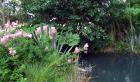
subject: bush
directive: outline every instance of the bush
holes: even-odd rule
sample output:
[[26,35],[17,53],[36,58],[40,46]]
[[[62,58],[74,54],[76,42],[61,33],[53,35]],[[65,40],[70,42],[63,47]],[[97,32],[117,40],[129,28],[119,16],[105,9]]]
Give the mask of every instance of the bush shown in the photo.
[[[6,81],[11,82],[45,82],[43,81],[52,82],[58,82],[58,80],[61,80],[62,82],[62,79],[67,80],[66,76],[68,76],[68,72],[73,70],[70,70],[70,68],[74,65],[69,63],[68,64],[68,59],[71,58],[78,58],[79,54],[78,56],[76,52],[75,54],[71,52],[74,46],[75,47],[79,42],[79,35],[71,33],[72,32],[67,33],[67,32],[58,33],[56,28],[54,27],[49,27],[48,25],[44,25],[46,26],[35,28],[37,29],[32,29],[33,27],[26,26],[18,27],[15,32],[12,32],[12,34],[8,34],[3,36],[0,43],[2,44],[0,48],[1,53],[0,66],[1,64],[0,69],[3,71],[0,71],[0,79],[2,82]],[[62,49],[65,44],[66,46],[66,44],[70,46],[70,48],[65,49],[63,53],[62,50]],[[27,30],[27,29],[31,29],[31,30]],[[77,62],[79,61],[75,61],[73,62]],[[5,41],[5,42],[3,41],[4,39]]]
[[0,56],[0,82],[8,82],[6,81],[11,82],[25,82],[26,80],[24,72],[23,72],[25,68],[24,64],[21,63],[17,56],[13,57],[8,53],[8,48],[7,50],[4,46],[0,46],[0,53],[1,51]]

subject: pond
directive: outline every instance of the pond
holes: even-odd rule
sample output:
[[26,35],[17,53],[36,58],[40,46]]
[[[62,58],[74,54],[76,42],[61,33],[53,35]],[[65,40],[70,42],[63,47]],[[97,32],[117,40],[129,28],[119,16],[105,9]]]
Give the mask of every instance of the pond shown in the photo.
[[85,67],[91,66],[93,67],[91,71],[91,75],[92,79],[91,82],[140,82],[140,57],[132,55],[123,55],[117,54],[113,55],[103,54],[92,55],[88,54],[88,56],[86,55],[81,57],[81,62],[85,62],[83,63]]

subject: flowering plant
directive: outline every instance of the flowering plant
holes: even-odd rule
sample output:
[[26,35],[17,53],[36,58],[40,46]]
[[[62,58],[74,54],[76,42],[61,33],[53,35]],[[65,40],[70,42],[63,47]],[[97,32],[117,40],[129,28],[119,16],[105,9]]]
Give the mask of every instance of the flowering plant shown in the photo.
[[[30,26],[22,25],[15,28],[14,31],[7,34],[3,34],[3,35],[0,39],[0,45],[2,45],[6,49],[1,52],[1,49],[0,52],[4,56],[5,52],[8,56],[8,58],[15,58],[15,63],[17,63],[22,66],[22,65],[29,66],[29,68],[27,68],[28,72],[22,72],[20,73],[25,73],[25,76],[22,77],[27,77],[29,80],[28,75],[30,75],[34,76],[29,69],[33,69],[32,68],[32,67],[30,68],[30,65],[34,65],[39,63],[43,63],[43,67],[42,68],[44,67],[44,63],[47,70],[46,71],[49,72],[48,70],[50,70],[55,73],[55,72],[59,70],[60,73],[66,69],[69,69],[68,66],[69,63],[73,63],[78,62],[79,58],[79,54],[83,50],[78,47],[75,47],[78,45],[79,41],[80,40],[79,35],[71,33],[72,32],[59,32],[56,27],[55,27],[48,25],[40,25],[36,28],[33,27],[35,26]],[[89,44],[85,44],[84,49],[86,49],[87,51],[88,45]],[[49,76],[51,75],[51,73],[47,73],[45,74],[50,74],[46,76]],[[55,76],[60,76],[60,74],[57,74],[58,75],[54,75]],[[65,45],[67,45],[67,48],[64,48]],[[46,79],[45,77],[46,75],[44,75],[44,78]],[[32,78],[33,79],[37,78],[36,77]],[[76,48],[75,49],[75,50],[72,49]],[[63,67],[58,67],[61,66]],[[42,76],[37,76],[40,77]],[[18,63],[17,61],[18,59]],[[49,65],[49,69],[48,67]],[[53,73],[52,75],[53,76]]]

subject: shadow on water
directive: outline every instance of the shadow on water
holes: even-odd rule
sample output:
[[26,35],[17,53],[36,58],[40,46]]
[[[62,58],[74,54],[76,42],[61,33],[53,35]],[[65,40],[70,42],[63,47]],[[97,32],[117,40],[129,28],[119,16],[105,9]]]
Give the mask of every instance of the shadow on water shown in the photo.
[[140,57],[132,55],[123,55],[119,54],[119,55],[117,54],[113,55],[109,54],[111,55],[105,54],[97,54],[95,55],[89,54],[85,55],[83,55],[80,62],[82,62],[84,66],[96,66],[92,69],[91,74],[92,79],[91,82],[140,82]]

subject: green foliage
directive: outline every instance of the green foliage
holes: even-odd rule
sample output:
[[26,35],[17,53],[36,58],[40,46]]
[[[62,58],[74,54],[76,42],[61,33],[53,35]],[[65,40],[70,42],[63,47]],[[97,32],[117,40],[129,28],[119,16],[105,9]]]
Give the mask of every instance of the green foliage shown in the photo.
[[59,39],[58,44],[68,44],[70,46],[74,46],[79,43],[79,41],[80,39],[78,34],[74,34],[70,32],[71,33],[64,33],[59,36]]
[[4,54],[8,54],[8,52],[7,48],[2,45],[0,45],[0,56]]
[[[126,6],[126,4],[124,3],[121,4],[120,0],[111,0],[110,7],[109,10],[112,16],[114,16],[114,17],[120,17],[121,18],[124,17],[124,12],[126,12],[124,10]],[[121,17],[120,16],[121,16]]]
[[[67,23],[63,25],[59,24],[53,23],[58,29],[60,32],[61,34],[61,32],[65,32],[65,33],[61,35],[64,36],[68,34],[70,36],[73,32],[73,34],[77,34],[73,36],[73,38],[75,37],[76,39],[76,35],[78,36],[79,34],[80,40],[80,44],[83,45],[83,43],[88,42],[94,43],[95,44],[91,45],[93,49],[93,47],[100,48],[107,45],[110,40],[110,38],[106,31],[106,30],[99,26],[94,24],[94,23],[91,22],[87,23],[88,22],[84,23],[80,22],[82,23],[75,24],[77,23],[68,23],[67,25]],[[62,38],[65,43],[67,42],[63,39],[65,37],[59,37]],[[70,32],[72,33],[69,33]]]
[[[3,82],[7,81],[10,82],[45,82],[43,81],[52,82],[58,82],[60,79],[60,82],[63,80],[67,80],[68,74],[69,71],[73,71],[70,68],[73,66],[75,66],[75,64],[71,64],[67,62],[67,60],[69,57],[73,57],[74,55],[70,52],[73,47],[79,43],[79,35],[71,33],[72,32],[67,33],[63,32],[61,34],[59,33],[54,36],[51,39],[50,34],[50,33],[47,29],[47,31],[42,30],[40,34],[37,34],[33,31],[35,31],[35,28],[32,26],[28,26],[24,25],[26,26],[17,27],[16,30],[21,29],[27,32],[28,33],[32,33],[32,38],[18,37],[14,39],[11,39],[6,45],[6,46],[1,45],[0,48],[0,80]],[[66,52],[61,52],[64,44],[65,44],[72,46],[64,51]],[[16,49],[16,53],[15,55],[11,55],[9,52],[9,48],[12,47],[15,51]]]
[[11,46],[15,47],[16,50],[20,60],[23,62],[30,62],[41,61],[41,58],[43,58],[44,49],[43,51],[42,48],[39,47],[35,45],[36,44],[32,41],[34,40],[30,40],[25,38],[18,38],[14,40],[12,40],[9,42],[9,46]]
[[[106,3],[108,4],[108,0],[107,1],[107,2],[103,1],[93,0],[56,0],[33,0],[27,1],[29,0],[25,0],[23,1],[22,2],[22,6],[24,10],[34,14],[36,18],[37,17],[40,17],[40,19],[44,20],[48,23],[55,23],[59,30],[59,32],[63,31],[64,32],[70,32],[75,33],[79,35],[81,40],[80,43],[82,44],[87,41],[92,43],[93,42],[100,42],[95,46],[94,44],[94,47],[103,46],[101,45],[105,44],[108,39],[108,36],[105,30],[103,29],[105,28],[102,22],[104,20],[106,21],[105,17],[107,16],[106,12],[107,8],[108,7],[102,4]],[[92,26],[88,24],[90,22],[94,24],[94,27],[92,24]],[[64,23],[65,25],[66,26],[62,27]],[[54,18],[56,18],[55,20],[51,20]],[[85,39],[81,38],[84,37]],[[87,29],[84,28],[87,27]],[[38,18],[37,20],[39,20]],[[35,4],[37,5],[34,5]],[[104,41],[106,42],[103,42]]]
[[66,82],[67,78],[66,80],[67,72],[71,71],[70,70],[71,64],[70,66],[67,62],[66,64],[65,57],[65,55],[59,56],[59,54],[55,53],[50,53],[46,55],[49,55],[45,57],[47,57],[47,61],[45,62],[40,63],[42,62],[38,63],[40,64],[27,65],[26,71],[26,75],[27,75],[28,82],[45,82],[43,81],[48,82],[59,82],[59,80],[64,80],[61,82]]
[[36,28],[31,25],[28,24],[26,25],[27,24],[19,26],[18,25],[17,29],[21,29],[26,32],[29,33],[33,33],[33,32],[35,29]]
[[0,53],[1,51],[0,56],[0,82],[8,82],[6,81],[11,82],[25,82],[26,80],[25,75],[24,77],[24,72],[23,72],[25,68],[24,64],[20,63],[20,61],[17,56],[13,57],[10,55],[9,56],[8,49],[2,46],[0,46]]
[[118,42],[116,42],[115,45],[115,50],[118,52],[122,52],[123,53],[128,52],[129,49],[130,51],[130,44],[129,46],[128,42],[122,41]]
[[[18,20],[16,19],[23,20],[25,17],[25,13],[23,11],[21,7],[21,1],[19,0],[10,0],[6,1],[8,0],[2,0],[4,1],[0,1],[0,9],[1,7],[0,11],[0,15],[2,10],[3,18],[3,23],[2,26],[7,20],[11,19],[12,20]],[[23,15],[24,17],[22,17]]]
[[[36,16],[41,16],[42,18],[44,17],[48,20],[52,19],[52,17],[56,17],[60,20],[66,20],[64,19],[68,20],[68,19],[77,21],[78,20],[84,20],[82,21],[86,20],[90,19],[90,20],[94,17],[96,20],[96,15],[99,14],[102,16],[101,13],[102,15],[104,11],[100,8],[102,8],[100,1],[98,2],[99,1],[85,0],[75,0],[77,1],[73,0],[69,1],[70,0],[46,0],[48,1],[44,0],[25,0],[23,1],[22,2],[22,6],[24,10],[30,12],[34,14],[36,14]],[[99,11],[96,10],[99,9]]]
[[4,18],[4,14],[2,10],[0,10],[0,24],[3,24],[5,20]]

